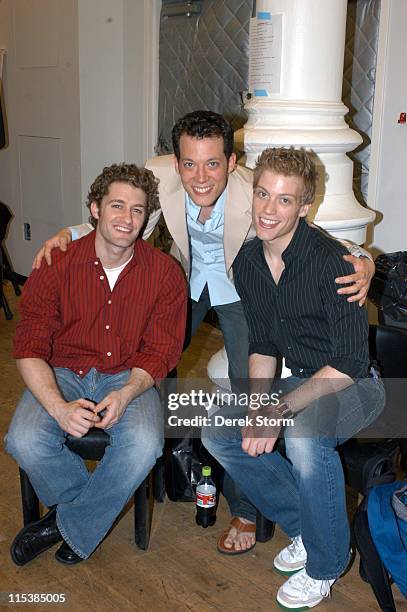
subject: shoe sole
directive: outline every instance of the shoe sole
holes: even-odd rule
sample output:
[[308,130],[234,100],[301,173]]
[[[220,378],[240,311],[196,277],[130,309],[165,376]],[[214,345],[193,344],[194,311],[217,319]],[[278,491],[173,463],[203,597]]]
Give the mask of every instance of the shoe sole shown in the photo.
[[305,564],[301,567],[291,570],[282,570],[278,568],[273,564],[272,568],[273,572],[277,574],[285,577],[289,577],[300,571],[305,568]]
[[69,561],[58,556],[57,551],[54,556],[55,556],[55,558],[59,563],[70,566],[75,565],[85,560],[81,558],[73,560],[74,561]]
[[229,549],[225,548],[227,547],[221,548],[218,544],[217,548],[217,551],[221,554],[225,555],[226,556],[235,556],[244,554],[248,553],[254,549],[256,545],[256,542],[255,544],[248,548],[244,550],[237,550],[233,547]]
[[304,612],[319,604],[320,602],[311,606],[306,606],[291,608],[293,607],[288,607],[281,603],[276,599],[276,602],[279,608],[286,611],[291,612]]

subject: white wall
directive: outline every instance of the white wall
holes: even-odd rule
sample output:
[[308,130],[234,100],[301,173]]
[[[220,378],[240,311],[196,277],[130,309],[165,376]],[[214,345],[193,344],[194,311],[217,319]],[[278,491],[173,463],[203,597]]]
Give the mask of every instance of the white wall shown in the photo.
[[157,141],[158,123],[158,67],[159,23],[161,4],[161,0],[124,0],[124,44],[125,48],[124,59],[124,142],[125,160],[138,164],[142,164],[154,154],[154,147]]
[[[10,207],[15,215],[6,244],[16,271],[25,275],[29,273],[33,256],[45,239],[65,225],[80,223],[88,217],[88,211],[84,204],[91,183],[104,166],[113,162],[129,161],[142,165],[153,152],[156,136],[158,84],[158,25],[161,0],[0,0],[0,46],[7,49],[4,86],[10,137],[10,146],[0,152],[0,199]],[[23,241],[22,227],[25,220],[31,223],[32,241]]]
[[[123,108],[124,82],[123,59],[124,52],[123,35],[123,0],[78,0],[79,46],[81,163],[82,167],[82,202],[85,202],[89,187],[104,166],[114,162],[124,161]],[[87,219],[88,213],[87,208],[83,208],[83,214]]]
[[407,192],[406,183],[407,161],[407,125],[397,124],[400,112],[407,112],[407,80],[406,76],[407,40],[406,34],[407,12],[407,0],[382,0],[381,5],[379,48],[379,56],[376,77],[376,84],[368,199],[368,205],[379,212],[377,224],[374,229],[372,244],[374,251],[389,252],[400,250],[407,250]]
[[[9,147],[0,151],[0,198],[14,213],[6,244],[16,271],[22,274],[29,274],[33,255],[41,243],[60,226],[76,221],[80,213],[80,175],[77,22],[76,3],[71,0],[1,0],[0,5],[0,46],[7,50],[4,78],[4,94],[9,136]],[[32,241],[23,241],[23,222],[30,222]]]
[[[124,161],[141,165],[152,155],[157,132],[158,78],[158,39],[160,2],[156,0],[79,0],[79,51],[82,183],[82,201],[85,201],[90,184],[104,166],[111,163]],[[83,216],[87,219],[88,213],[84,207]]]

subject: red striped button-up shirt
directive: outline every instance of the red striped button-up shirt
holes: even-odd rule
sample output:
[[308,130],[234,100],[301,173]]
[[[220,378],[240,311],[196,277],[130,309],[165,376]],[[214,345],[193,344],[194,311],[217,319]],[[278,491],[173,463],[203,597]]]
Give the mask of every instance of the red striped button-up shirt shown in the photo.
[[135,244],[133,257],[120,274],[112,292],[100,260],[95,254],[95,231],[72,243],[66,253],[53,251],[53,266],[43,263],[40,269],[32,272],[25,285],[20,305],[21,320],[17,326],[14,342],[14,355],[15,359],[30,358],[41,358],[53,367],[67,367],[83,377],[92,367],[103,373],[114,373],[135,367],[145,369],[155,380],[164,377],[178,362],[183,346],[186,312],[186,280],[179,266],[169,257],[140,239]]

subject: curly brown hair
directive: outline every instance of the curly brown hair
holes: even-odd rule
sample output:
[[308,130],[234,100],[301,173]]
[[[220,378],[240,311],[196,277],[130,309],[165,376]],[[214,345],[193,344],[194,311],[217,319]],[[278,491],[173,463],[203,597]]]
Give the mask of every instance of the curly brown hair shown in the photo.
[[[86,206],[90,209],[92,202],[95,202],[99,208],[103,197],[107,195],[110,185],[115,182],[119,182],[126,183],[142,190],[146,195],[146,221],[152,211],[159,207],[158,188],[159,181],[150,170],[138,167],[134,164],[128,164],[122,163],[104,167],[102,172],[94,181],[90,188],[87,198]],[[97,224],[97,220],[91,215],[88,220],[95,228]]]
[[313,158],[314,154],[308,152],[303,148],[298,149],[292,147],[288,148],[270,148],[263,151],[256,162],[253,183],[256,188],[263,170],[268,170],[277,174],[281,174],[287,176],[298,176],[303,178],[304,182],[304,192],[302,196],[302,205],[309,204],[314,201],[318,175]]

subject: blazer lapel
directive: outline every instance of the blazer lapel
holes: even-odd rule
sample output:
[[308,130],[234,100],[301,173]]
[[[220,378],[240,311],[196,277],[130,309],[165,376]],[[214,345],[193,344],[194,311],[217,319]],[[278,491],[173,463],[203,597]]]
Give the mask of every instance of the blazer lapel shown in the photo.
[[174,172],[174,177],[163,185],[163,190],[160,189],[160,205],[163,212],[168,229],[181,255],[180,260],[187,273],[189,273],[189,244],[185,206],[185,193],[178,175]]
[[225,205],[225,218],[224,239],[225,261],[228,276],[232,277],[232,273],[231,268],[234,260],[247,237],[252,237],[256,234],[250,231],[252,223],[252,216],[251,212],[252,204],[252,185],[241,179],[236,169],[229,179],[227,189],[227,197]]

